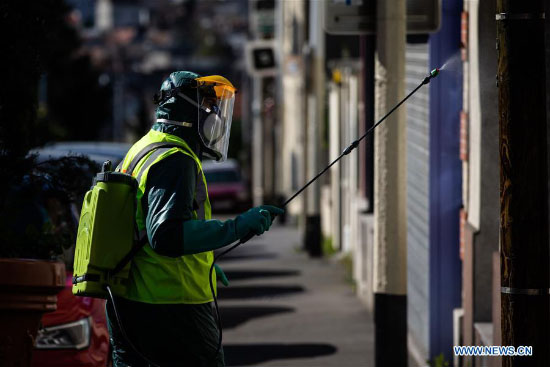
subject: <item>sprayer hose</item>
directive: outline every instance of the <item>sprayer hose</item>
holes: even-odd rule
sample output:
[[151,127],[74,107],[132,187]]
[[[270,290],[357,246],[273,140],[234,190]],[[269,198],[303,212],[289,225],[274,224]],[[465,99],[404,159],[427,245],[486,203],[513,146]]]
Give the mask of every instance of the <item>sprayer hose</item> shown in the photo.
[[128,344],[134,351],[137,355],[145,361],[151,366],[155,367],[159,367],[161,366],[151,361],[151,359],[147,357],[138,350],[130,340],[127,335],[123,326],[115,303],[113,294],[109,285],[105,284],[105,288],[109,294],[110,299],[112,304],[116,320],[119,328],[123,337]]
[[[437,75],[432,74],[424,78],[422,82],[415,88],[404,98],[388,112],[363,135],[358,139],[354,141],[335,159],[287,200],[283,203],[282,208],[286,207],[289,203],[322,175],[343,157],[358,147],[359,143],[370,134],[389,116],[415,93],[424,85],[428,84],[432,78],[436,77]],[[214,289],[212,279],[212,271],[217,260],[240,245],[248,241],[254,235],[250,234],[241,240],[215,257],[210,268],[209,275],[209,281],[210,287],[214,301],[219,332],[219,336],[218,345],[216,350],[215,357],[217,356],[221,348],[222,340],[222,330],[221,319],[216,295]]]

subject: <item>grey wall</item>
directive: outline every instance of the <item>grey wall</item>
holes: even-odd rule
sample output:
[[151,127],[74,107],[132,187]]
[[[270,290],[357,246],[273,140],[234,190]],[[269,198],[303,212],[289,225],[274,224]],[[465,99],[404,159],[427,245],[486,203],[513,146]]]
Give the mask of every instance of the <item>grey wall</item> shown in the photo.
[[[407,252],[407,290],[408,294],[407,319],[409,332],[415,345],[423,356],[427,356],[429,346],[429,202],[429,85],[420,89],[406,104],[407,112]],[[406,55],[406,87],[407,93],[415,88],[426,75],[429,70],[429,50],[427,42],[419,44],[407,44]]]

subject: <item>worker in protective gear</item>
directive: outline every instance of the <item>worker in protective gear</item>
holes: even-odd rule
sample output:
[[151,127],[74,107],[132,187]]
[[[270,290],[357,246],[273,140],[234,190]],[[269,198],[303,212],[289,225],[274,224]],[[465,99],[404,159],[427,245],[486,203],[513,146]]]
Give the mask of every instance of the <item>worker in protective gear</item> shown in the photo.
[[[202,171],[201,160],[205,155],[222,162],[227,156],[233,107],[236,89],[228,80],[220,76],[201,77],[193,72],[179,71],[171,74],[163,83],[159,94],[155,96],[157,104],[156,122],[148,133],[132,147],[117,169],[125,173],[135,155],[152,142],[170,142],[179,146],[156,149],[143,158],[131,174],[138,179],[136,223],[141,233],[147,236],[148,242],[134,257],[130,270],[127,293],[115,303],[120,318],[128,339],[145,357],[162,366],[224,366],[223,349],[216,355],[219,335],[212,308],[213,297],[209,285],[209,272],[213,259],[213,251],[246,236],[251,232],[258,235],[269,229],[273,215],[284,213],[282,209],[265,205],[251,209],[233,219],[224,221],[212,220],[205,177]],[[117,323],[111,302],[106,306],[114,366],[145,366],[149,365],[128,345]],[[216,275],[226,279],[218,266],[212,280],[215,285]]]

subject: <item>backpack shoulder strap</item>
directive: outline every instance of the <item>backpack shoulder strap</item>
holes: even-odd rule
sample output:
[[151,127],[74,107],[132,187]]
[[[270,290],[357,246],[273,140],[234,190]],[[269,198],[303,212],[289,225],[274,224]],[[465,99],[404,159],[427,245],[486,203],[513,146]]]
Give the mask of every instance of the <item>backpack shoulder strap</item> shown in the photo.
[[126,173],[131,174],[137,165],[146,155],[152,151],[161,148],[165,148],[180,147],[182,146],[174,143],[162,142],[155,142],[157,143],[152,143],[144,147],[132,160],[127,168]]
[[[147,242],[147,235],[145,231],[139,231],[135,226],[136,234],[133,247],[117,264],[114,269],[108,271],[108,277],[112,277],[124,268],[128,262],[130,262],[137,253]],[[165,142],[157,142],[149,144],[145,147],[132,159],[126,172],[131,174],[141,159],[145,157],[150,152],[157,149],[164,148],[181,147],[181,145]],[[123,161],[117,166],[117,171],[121,169]]]
[[140,238],[134,240],[134,244],[130,251],[118,262],[114,269],[108,271],[108,277],[112,277],[123,269],[144,246],[148,242],[147,233],[139,233]]

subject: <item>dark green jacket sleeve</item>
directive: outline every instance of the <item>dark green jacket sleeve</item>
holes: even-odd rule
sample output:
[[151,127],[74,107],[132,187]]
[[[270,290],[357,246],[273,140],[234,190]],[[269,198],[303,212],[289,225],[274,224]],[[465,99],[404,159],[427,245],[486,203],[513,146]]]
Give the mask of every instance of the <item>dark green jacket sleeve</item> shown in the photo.
[[189,157],[181,153],[176,153],[152,166],[148,174],[145,194],[142,199],[142,206],[146,215],[146,228],[150,246],[160,255],[175,257],[213,250],[227,245],[237,240],[234,221],[228,220],[223,222],[218,220],[192,220],[194,194],[197,176],[197,170],[196,163]]

